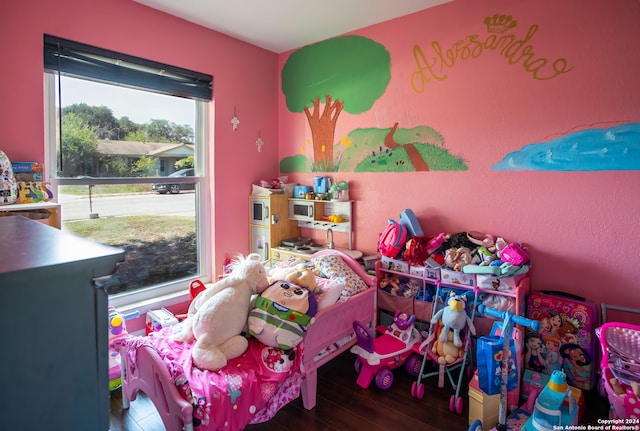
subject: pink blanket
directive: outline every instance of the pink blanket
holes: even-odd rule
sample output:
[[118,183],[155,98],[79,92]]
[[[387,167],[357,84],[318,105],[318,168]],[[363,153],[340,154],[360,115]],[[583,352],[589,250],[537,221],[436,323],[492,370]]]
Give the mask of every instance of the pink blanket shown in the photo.
[[249,341],[249,348],[241,357],[230,360],[226,367],[217,372],[202,370],[193,366],[191,356],[191,345],[171,340],[171,326],[146,337],[132,337],[114,342],[114,344],[124,343],[128,349],[128,360],[132,366],[136,367],[135,348],[140,345],[150,345],[156,350],[168,369],[172,380],[185,400],[193,406],[193,427],[200,431],[224,430],[228,431],[241,430],[249,423],[258,423],[271,419],[280,408],[299,396],[302,377],[300,367],[303,350],[302,343],[296,348],[289,351],[269,347],[252,338]]

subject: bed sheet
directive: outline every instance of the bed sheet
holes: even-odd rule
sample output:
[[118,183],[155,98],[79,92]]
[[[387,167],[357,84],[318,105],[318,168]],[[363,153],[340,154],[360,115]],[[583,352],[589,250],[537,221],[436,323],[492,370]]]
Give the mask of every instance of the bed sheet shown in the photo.
[[249,347],[242,356],[228,361],[227,366],[217,372],[202,370],[193,366],[191,355],[192,344],[174,341],[170,337],[175,327],[170,327],[143,337],[133,337],[114,341],[115,348],[121,343],[127,347],[127,359],[132,367],[136,367],[135,349],[141,345],[147,345],[155,348],[168,370],[172,380],[182,397],[193,406],[193,428],[200,431],[221,430],[241,430],[249,423],[259,423],[271,419],[279,409],[299,396],[302,381],[301,364],[304,342],[289,351],[266,346],[253,338],[249,338]]

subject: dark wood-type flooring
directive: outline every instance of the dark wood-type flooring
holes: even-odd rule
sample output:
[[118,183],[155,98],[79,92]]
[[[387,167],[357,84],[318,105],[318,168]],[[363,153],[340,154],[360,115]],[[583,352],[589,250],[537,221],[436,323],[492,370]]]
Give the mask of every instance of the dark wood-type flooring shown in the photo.
[[[449,431],[468,431],[468,389],[465,382],[459,392],[464,402],[463,412],[459,415],[449,411],[449,400],[455,392],[447,380],[443,389],[437,388],[437,376],[424,379],[425,395],[420,401],[410,395],[411,385],[417,379],[409,376],[403,367],[394,370],[395,379],[391,388],[386,391],[380,390],[373,382],[367,390],[356,385],[356,374],[354,370],[354,355],[347,351],[318,370],[318,396],[316,408],[309,411],[303,409],[301,397],[285,407],[269,422],[247,426],[246,431],[346,431],[350,430],[383,431],[395,430],[426,431],[444,430]],[[114,390],[111,396],[111,431],[161,431],[165,429],[151,401],[141,393],[128,411],[121,409],[121,390]],[[588,398],[586,411],[581,424],[597,424],[597,418],[608,418],[608,401],[594,393]],[[456,381],[459,374],[455,372]]]

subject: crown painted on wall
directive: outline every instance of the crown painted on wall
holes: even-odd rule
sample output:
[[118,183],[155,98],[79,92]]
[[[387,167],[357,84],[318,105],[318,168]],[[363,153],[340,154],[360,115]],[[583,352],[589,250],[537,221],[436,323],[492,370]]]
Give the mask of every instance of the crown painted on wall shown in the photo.
[[488,33],[494,33],[501,34],[516,27],[518,23],[509,15],[505,15],[493,14],[495,15],[485,18],[483,21],[487,27]]

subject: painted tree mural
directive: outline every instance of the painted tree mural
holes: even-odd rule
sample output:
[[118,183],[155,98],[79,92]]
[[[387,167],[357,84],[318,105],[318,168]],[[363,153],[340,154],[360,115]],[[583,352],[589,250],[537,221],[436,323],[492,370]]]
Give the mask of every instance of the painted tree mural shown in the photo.
[[365,113],[384,92],[390,80],[391,61],[389,53],[384,46],[368,38],[353,35],[331,39],[301,48],[290,55],[282,70],[282,87],[288,109],[292,112],[304,112],[310,128],[313,144],[314,171],[334,171],[333,147],[335,140],[335,129],[339,115],[343,111],[354,114]]

